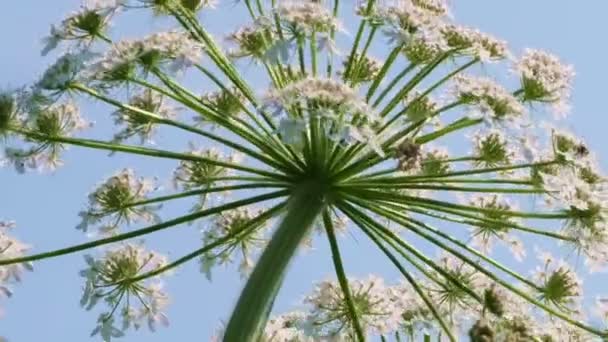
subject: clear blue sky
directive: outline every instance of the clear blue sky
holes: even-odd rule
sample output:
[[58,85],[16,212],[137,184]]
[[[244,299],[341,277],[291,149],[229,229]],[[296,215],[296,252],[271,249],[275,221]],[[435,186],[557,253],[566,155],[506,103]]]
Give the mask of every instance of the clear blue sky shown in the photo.
[[[592,149],[602,156],[605,169],[608,152],[606,133],[608,122],[605,103],[607,93],[604,81],[608,78],[606,33],[608,29],[604,14],[608,13],[608,1],[509,0],[462,0],[452,1],[453,11],[458,22],[478,27],[507,40],[516,53],[527,46],[551,50],[576,67],[577,75],[573,97],[573,112],[568,125],[587,140]],[[41,251],[86,240],[82,233],[74,229],[78,221],[77,213],[85,203],[87,193],[102,179],[124,166],[132,166],[148,175],[167,179],[174,164],[121,155],[109,158],[103,153],[73,149],[65,156],[66,165],[54,174],[37,174],[17,175],[11,169],[0,169],[0,218],[13,219],[18,222],[17,236]],[[89,333],[94,326],[97,314],[83,311],[78,304],[83,282],[77,274],[84,264],[81,254],[37,263],[35,272],[26,275],[23,284],[17,287],[13,299],[0,303],[7,315],[0,320],[0,334],[13,342],[44,341],[87,341]],[[124,341],[206,341],[219,324],[221,318],[226,318],[242,284],[234,269],[217,271],[211,284],[198,271],[198,263],[192,262],[167,279],[167,285],[173,302],[168,312],[172,327],[150,334],[145,330],[129,333]],[[66,13],[77,8],[79,0],[22,0],[5,2],[0,13],[0,87],[17,86],[34,81],[53,59],[40,59],[41,38],[47,34],[50,24],[59,22]],[[292,267],[277,304],[279,310],[285,310],[311,288],[310,282],[334,275],[325,241],[317,241],[315,249],[298,258]],[[344,252],[349,273],[360,276],[379,271],[392,281],[398,277],[360,235],[343,238]],[[200,234],[196,228],[186,226],[157,234],[148,240],[150,246],[171,256],[180,256],[199,246]],[[167,22],[157,22],[149,17],[129,16],[117,25],[121,33],[133,35],[164,26]],[[225,27],[232,27],[245,17],[238,11],[222,11],[205,14],[212,32],[225,33]],[[87,117],[99,123],[101,135],[108,136],[109,108],[96,105],[86,105],[83,110]],[[185,205],[169,207],[162,216],[167,218],[184,212]],[[590,287],[599,287],[608,281],[607,275],[598,275]],[[165,143],[171,135],[157,138],[163,147],[173,146],[173,142]],[[232,1],[222,0],[222,7],[229,7]],[[349,5],[355,0],[342,0],[343,5]],[[346,23],[352,33],[353,23]]]

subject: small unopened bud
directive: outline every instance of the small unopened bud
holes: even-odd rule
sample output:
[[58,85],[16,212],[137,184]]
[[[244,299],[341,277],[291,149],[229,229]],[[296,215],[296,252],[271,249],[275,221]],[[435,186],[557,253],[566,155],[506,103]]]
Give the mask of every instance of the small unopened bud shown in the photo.
[[488,310],[491,313],[499,317],[503,316],[504,310],[504,306],[501,299],[493,286],[484,290],[484,309]]
[[409,171],[415,168],[420,164],[421,154],[421,146],[410,139],[406,139],[398,145],[396,153],[396,157],[398,160],[399,165],[399,169],[403,171]]
[[495,335],[494,331],[487,321],[480,319],[473,325],[469,331],[470,342],[494,342],[494,335]]

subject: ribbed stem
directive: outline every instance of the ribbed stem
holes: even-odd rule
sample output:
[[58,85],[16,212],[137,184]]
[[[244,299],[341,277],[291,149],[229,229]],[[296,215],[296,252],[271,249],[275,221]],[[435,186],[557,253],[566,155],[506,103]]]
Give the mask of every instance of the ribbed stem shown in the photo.
[[271,240],[258,261],[242,292],[226,328],[224,342],[258,341],[262,332],[281,284],[288,265],[302,241],[308,233],[313,223],[325,207],[326,202],[325,193],[325,186],[314,182],[307,182],[294,189],[289,201],[286,215],[274,234]]

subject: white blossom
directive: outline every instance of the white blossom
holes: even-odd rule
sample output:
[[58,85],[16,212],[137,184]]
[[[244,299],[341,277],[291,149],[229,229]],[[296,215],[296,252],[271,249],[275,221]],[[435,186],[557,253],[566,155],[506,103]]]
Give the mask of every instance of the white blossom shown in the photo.
[[516,97],[504,88],[489,78],[459,75],[454,78],[454,85],[453,92],[457,100],[468,106],[472,112],[472,117],[482,117],[488,123],[498,123],[506,121],[515,121],[524,114],[526,110]]
[[139,136],[141,144],[146,142],[153,143],[152,138],[156,131],[158,123],[156,118],[150,116],[155,116],[159,119],[174,119],[178,116],[175,108],[169,104],[167,99],[163,95],[148,89],[131,97],[129,101],[129,106],[145,111],[149,116],[141,113],[136,110],[125,108],[120,109],[112,114],[116,125],[122,125],[126,127],[114,135],[114,141],[121,141],[126,140],[133,136]]
[[119,81],[126,81],[135,76],[139,66],[145,71],[164,66],[167,71],[175,73],[200,62],[203,56],[204,50],[202,45],[190,37],[188,33],[176,31],[154,33],[140,40],[125,40],[115,43],[103,56],[92,62],[89,71],[90,77],[106,82]]
[[539,290],[539,295],[542,300],[554,306],[563,311],[575,314],[579,314],[581,309],[580,306],[580,298],[582,295],[582,282],[572,267],[562,260],[555,259],[551,254],[540,252],[537,258],[542,262],[542,266],[537,266],[531,278],[537,283]]
[[[388,290],[384,284],[383,279],[373,276],[363,279],[349,279],[349,289],[359,317],[359,321],[366,333],[377,334],[392,332],[398,326],[400,313],[395,309],[394,304],[390,299]],[[324,281],[317,284],[313,292],[304,298],[304,303],[311,307],[310,312],[310,320],[320,336],[330,337],[344,333],[348,334],[352,328],[352,321],[340,285],[335,281]]]
[[25,141],[30,144],[23,147],[7,147],[5,150],[5,159],[14,166],[18,172],[22,173],[29,169],[47,170],[53,170],[62,165],[61,154],[67,147],[62,143],[54,141],[53,138],[70,137],[76,133],[92,125],[81,117],[79,109],[73,102],[66,102],[43,107],[33,108],[28,114],[27,118],[23,124],[23,128],[33,133],[32,135],[26,135]]
[[328,8],[319,3],[311,1],[281,1],[275,10],[281,21],[290,26],[297,32],[301,32],[305,34],[309,34],[314,31],[319,32],[328,32],[341,29],[341,23],[333,15]]
[[543,51],[531,49],[526,49],[523,55],[516,64],[515,69],[521,76],[523,99],[527,101],[536,101],[546,103],[552,103],[556,114],[562,114],[568,111],[568,101],[570,96],[571,84],[575,74],[572,66],[563,64],[556,56]]
[[125,4],[127,0],[87,0],[78,11],[71,13],[57,26],[52,24],[49,36],[44,39],[45,45],[42,51],[43,57],[58,46],[61,41],[76,41],[80,43],[89,43],[97,38],[108,39],[104,36],[106,30],[110,23],[111,18],[115,15],[119,8]]
[[[303,128],[308,122],[289,116],[289,110],[294,107],[300,107],[311,119],[318,118],[321,122],[324,130],[331,139],[348,143],[355,141],[365,142],[375,151],[382,155],[374,130],[369,126],[378,121],[375,113],[358,94],[354,89],[341,82],[331,79],[315,78],[309,77],[290,84],[280,89],[272,89],[265,96],[262,110],[268,110],[276,116],[288,119],[283,122],[281,133],[297,132]],[[293,142],[299,142],[299,138],[288,135]],[[310,107],[311,103],[315,102],[316,106]],[[354,126],[352,122],[358,123]]]
[[91,226],[101,224],[97,229],[102,234],[115,234],[119,229],[121,224],[129,224],[140,221],[147,222],[158,222],[159,218],[155,212],[161,207],[154,205],[137,204],[148,199],[148,195],[156,189],[153,180],[141,177],[137,177],[132,169],[124,169],[110,177],[89,194],[87,208],[79,213],[83,221],[76,227],[86,233]]
[[[0,220],[0,260],[11,259],[22,257],[31,247],[8,234],[12,230],[16,227],[15,221],[4,221]],[[27,262],[0,266],[0,299],[11,297],[13,293],[11,287],[22,281],[22,275],[24,271],[32,271],[33,269],[31,263]],[[2,315],[2,311],[0,307],[0,316]]]
[[459,54],[463,54],[470,55],[484,62],[498,60],[510,57],[510,53],[508,49],[506,41],[498,39],[477,29],[467,27],[459,25],[450,24],[442,27],[441,31],[447,41],[448,46],[452,48],[457,49]]
[[246,232],[232,237],[229,242],[226,242],[218,251],[214,250],[204,254],[201,258],[201,271],[205,273],[210,281],[212,268],[216,265],[222,265],[232,263],[236,259],[240,259],[239,266],[239,271],[242,277],[247,276],[253,268],[253,255],[259,251],[266,243],[264,233],[267,226],[264,222],[252,222],[256,217],[260,216],[262,212],[248,208],[239,208],[219,214],[203,232],[203,243],[206,245],[231,234],[235,234],[242,231]]
[[[110,337],[120,337],[124,335],[124,331],[133,326],[136,330],[146,323],[151,331],[155,330],[158,323],[164,326],[168,326],[168,320],[164,312],[169,300],[158,275],[144,278],[135,282],[131,281],[136,277],[144,275],[166,265],[165,257],[153,251],[146,251],[140,244],[125,244],[106,251],[102,257],[97,259],[89,255],[85,256],[88,267],[79,273],[86,279],[81,305],[88,310],[94,309],[102,298],[108,306],[108,310],[99,316],[98,325],[93,331],[91,335],[99,334],[108,341]],[[120,327],[114,326],[115,314],[119,314],[122,322]]]

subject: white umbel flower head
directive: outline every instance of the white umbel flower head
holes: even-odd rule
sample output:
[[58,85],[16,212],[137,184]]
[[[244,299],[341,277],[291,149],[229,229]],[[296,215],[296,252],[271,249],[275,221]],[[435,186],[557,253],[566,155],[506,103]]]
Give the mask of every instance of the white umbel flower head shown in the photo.
[[261,340],[268,342],[315,342],[314,338],[306,333],[309,328],[309,322],[307,321],[307,317],[305,313],[297,311],[286,313],[278,316],[270,318],[264,330],[264,335]]
[[166,119],[173,119],[177,117],[177,110],[169,104],[167,99],[162,95],[149,89],[144,91],[131,97],[129,101],[130,106],[144,111],[151,115],[145,115],[135,110],[123,108],[113,113],[114,121],[116,125],[127,126],[123,129],[114,135],[114,141],[123,141],[138,135],[142,144],[146,142],[153,143],[152,138],[156,131],[158,119],[150,116],[156,116],[159,120]]
[[287,117],[289,109],[295,106],[301,108],[306,115],[320,119],[323,129],[332,139],[349,143],[354,141],[367,142],[369,146],[380,154],[382,153],[376,143],[375,133],[371,127],[376,124],[377,118],[374,111],[364,100],[360,98],[356,90],[341,82],[333,79],[308,77],[290,84],[280,89],[271,89],[265,97],[263,108],[271,111],[275,115],[287,121],[280,126],[286,129],[290,132],[280,132],[285,137],[297,136],[296,129],[301,129],[303,133],[309,120],[300,121],[300,118]]
[[264,232],[267,226],[266,224],[262,223],[253,222],[253,220],[261,215],[260,211],[247,208],[238,208],[218,215],[212,223],[203,232],[203,241],[205,245],[213,242],[225,236],[243,231],[247,232],[233,237],[230,242],[225,244],[219,252],[215,251],[211,251],[205,254],[201,257],[201,271],[205,273],[208,279],[211,279],[211,273],[212,269],[215,265],[219,265],[232,263],[236,259],[240,259],[239,268],[242,277],[247,276],[254,266],[253,255],[265,245]]
[[[393,331],[398,326],[400,313],[395,309],[394,304],[389,295],[388,289],[384,284],[383,279],[370,275],[367,279],[352,279],[348,281],[352,299],[359,317],[359,321],[366,333],[379,334]],[[320,336],[329,337],[342,334],[349,334],[352,330],[352,323],[346,302],[340,286],[337,281],[324,281],[316,285],[312,294],[305,297],[304,302],[311,307],[310,320]]]
[[570,96],[571,84],[575,74],[574,70],[572,66],[563,64],[556,56],[543,51],[531,49],[526,49],[523,55],[516,64],[515,69],[521,76],[523,100],[528,101],[533,101],[547,103],[552,103],[557,114],[562,114],[568,111],[568,101]]
[[312,32],[329,32],[341,29],[341,24],[333,15],[328,8],[319,3],[312,1],[281,1],[275,11],[281,21],[298,33],[309,34]]
[[110,85],[114,82],[125,82],[136,76],[139,68],[148,71],[157,68],[164,68],[168,71],[175,73],[200,62],[203,56],[204,49],[201,44],[191,39],[188,33],[176,31],[154,33],[140,40],[126,40],[115,43],[104,55],[92,64],[89,72],[91,78],[105,82]]
[[[166,258],[153,251],[146,251],[141,245],[131,244],[126,244],[107,250],[101,258],[95,258],[89,255],[84,256],[88,266],[79,273],[86,279],[83,295],[80,304],[88,310],[92,310],[102,299],[108,306],[108,311],[103,313],[99,317],[97,326],[90,335],[100,334],[106,341],[111,337],[119,337],[132,326],[137,329],[146,323],[150,330],[154,331],[158,323],[167,327],[168,321],[164,311],[169,302],[168,296],[164,291],[158,276],[146,276],[138,281],[133,281],[136,277],[143,276],[166,265]],[[120,315],[122,323],[120,328],[114,326],[115,314]]]
[[506,41],[498,39],[486,33],[482,32],[477,29],[451,24],[443,26],[441,30],[450,48],[457,49],[459,54],[470,55],[484,62],[489,62],[504,59],[510,57],[510,53],[508,49]]
[[457,100],[467,105],[472,111],[473,116],[478,116],[483,118],[487,123],[498,123],[506,121],[514,121],[522,116],[525,112],[525,108],[516,97],[504,88],[489,78],[459,75],[455,77],[453,92],[456,96]]
[[111,19],[122,6],[126,4],[126,0],[87,0],[81,7],[79,11],[72,13],[62,21],[59,26],[52,25],[49,36],[44,39],[45,45],[42,51],[43,56],[52,50],[56,48],[61,41],[74,41],[87,44],[98,38],[106,40],[105,34]]
[[[0,220],[0,259],[12,259],[24,256],[24,255],[30,248],[30,246],[23,243],[9,234],[9,232],[16,227],[15,221],[4,221]],[[31,263],[18,263],[0,267],[0,299],[11,297],[13,293],[11,287],[21,281],[23,272],[33,270]],[[2,314],[2,310],[0,308],[0,315]]]
[[105,181],[88,196],[89,201],[87,209],[78,213],[83,221],[76,227],[85,232],[93,225],[102,224],[98,229],[102,234],[115,234],[122,224],[130,224],[137,221],[150,222],[157,222],[159,219],[155,212],[161,207],[152,205],[139,205],[136,203],[146,200],[149,194],[156,189],[153,180],[140,177],[137,177],[132,169],[123,169]]
[[76,133],[90,126],[90,124],[80,116],[79,108],[73,102],[66,102],[43,107],[32,108],[24,124],[24,128],[33,133],[27,137],[25,141],[34,145],[27,148],[19,148],[7,147],[5,153],[5,158],[15,167],[18,172],[23,173],[28,169],[51,170],[55,170],[58,166],[62,165],[61,156],[61,152],[67,148],[64,144],[54,141],[53,138],[64,137],[71,137]]
[[533,274],[533,280],[537,283],[539,290],[539,295],[542,300],[565,312],[568,312],[576,314],[580,313],[580,298],[582,295],[582,282],[572,267],[562,260],[558,260],[548,253],[539,251],[538,256],[543,265],[537,267]]

